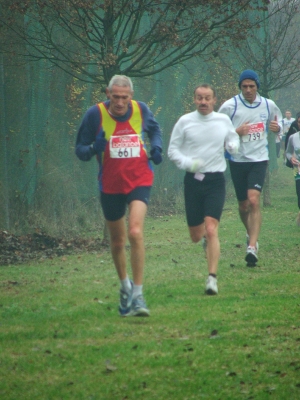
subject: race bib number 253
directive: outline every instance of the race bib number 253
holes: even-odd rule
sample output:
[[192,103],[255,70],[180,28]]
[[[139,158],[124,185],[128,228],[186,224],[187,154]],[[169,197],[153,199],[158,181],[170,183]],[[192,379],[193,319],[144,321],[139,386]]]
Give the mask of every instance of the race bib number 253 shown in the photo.
[[123,135],[121,136],[111,136],[109,144],[110,154],[110,158],[119,158],[124,159],[129,158],[140,157],[140,141],[138,135]]
[[259,123],[250,124],[250,128],[248,134],[243,136],[242,137],[242,141],[245,142],[249,142],[253,141],[262,140],[264,137],[264,126],[263,122],[257,122]]

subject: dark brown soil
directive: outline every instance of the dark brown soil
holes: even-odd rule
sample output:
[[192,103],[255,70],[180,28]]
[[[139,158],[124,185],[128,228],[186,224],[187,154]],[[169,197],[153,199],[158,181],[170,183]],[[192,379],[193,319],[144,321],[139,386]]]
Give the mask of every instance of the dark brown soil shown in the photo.
[[87,251],[100,251],[108,247],[108,243],[100,238],[74,238],[70,239],[62,238],[55,238],[40,232],[19,236],[14,235],[6,231],[0,231],[0,265],[16,264],[26,262],[30,260],[49,259],[59,256],[76,253]]

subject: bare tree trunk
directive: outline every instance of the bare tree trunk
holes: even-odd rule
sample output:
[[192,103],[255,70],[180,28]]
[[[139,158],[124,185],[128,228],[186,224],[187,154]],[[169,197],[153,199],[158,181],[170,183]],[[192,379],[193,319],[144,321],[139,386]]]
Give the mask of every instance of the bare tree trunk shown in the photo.
[[277,135],[269,131],[268,138],[269,160],[267,168],[265,180],[263,190],[263,206],[266,207],[271,206],[271,194],[270,189],[271,173],[277,169],[278,169],[277,158],[276,148],[275,137]]
[[9,184],[9,175],[8,170],[9,166],[8,161],[9,155],[7,147],[8,141],[6,136],[8,133],[6,113],[5,104],[6,96],[5,87],[5,83],[4,58],[2,54],[0,56],[0,113],[1,117],[0,124],[0,137],[1,141],[0,156],[0,180],[3,184],[0,197],[1,204],[3,205],[3,217],[2,214],[2,210],[0,210],[0,221],[4,223],[2,225],[5,229],[9,230],[11,225],[10,220],[10,207]]
[[270,186],[270,174],[269,165],[267,168],[265,180],[263,190],[263,205],[264,207],[271,206]]

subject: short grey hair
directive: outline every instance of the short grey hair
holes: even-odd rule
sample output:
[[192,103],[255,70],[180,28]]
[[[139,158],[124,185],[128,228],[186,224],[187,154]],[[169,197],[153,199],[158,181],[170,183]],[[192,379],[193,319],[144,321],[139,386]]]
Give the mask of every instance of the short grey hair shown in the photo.
[[108,85],[108,90],[110,91],[112,90],[112,86],[114,85],[122,87],[130,87],[130,88],[133,93],[133,84],[130,78],[124,75],[114,75],[111,79]]
[[203,83],[199,85],[194,89],[194,97],[196,94],[196,90],[199,88],[204,88],[211,89],[213,93],[213,96],[216,97],[216,91],[214,87],[210,84],[206,83]]

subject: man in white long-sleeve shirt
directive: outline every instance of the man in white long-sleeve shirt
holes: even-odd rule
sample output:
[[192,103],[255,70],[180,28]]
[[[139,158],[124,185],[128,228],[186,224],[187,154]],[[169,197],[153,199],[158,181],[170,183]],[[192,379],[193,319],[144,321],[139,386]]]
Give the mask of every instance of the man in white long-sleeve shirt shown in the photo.
[[239,145],[239,138],[229,117],[215,112],[216,94],[214,88],[208,84],[203,84],[195,88],[194,95],[195,111],[182,116],[175,125],[173,129],[168,150],[168,156],[179,168],[185,170],[184,187],[185,207],[188,227],[192,241],[196,243],[204,238],[209,274],[206,284],[206,293],[213,295],[218,293],[217,280],[217,272],[220,253],[220,245],[218,235],[218,229],[225,198],[225,183],[224,172],[226,168],[226,161],[224,155],[224,146],[229,153],[233,154],[237,152]]
[[296,191],[298,203],[298,207],[299,211],[296,220],[297,225],[300,227],[300,132],[296,132],[289,137],[286,153],[286,156],[293,166],[294,170],[295,183],[296,187]]
[[254,266],[258,260],[258,239],[261,226],[260,196],[264,182],[269,158],[268,147],[268,132],[277,135],[282,133],[282,116],[281,112],[277,106],[272,100],[264,98],[257,93],[260,85],[259,78],[256,72],[251,70],[246,70],[241,73],[238,84],[241,90],[240,94],[228,100],[220,107],[219,112],[226,114],[230,117],[240,138],[240,145],[238,153],[233,155],[229,155],[229,164],[232,178],[239,206],[239,214],[242,222],[246,229],[247,246],[245,259],[248,266]]

